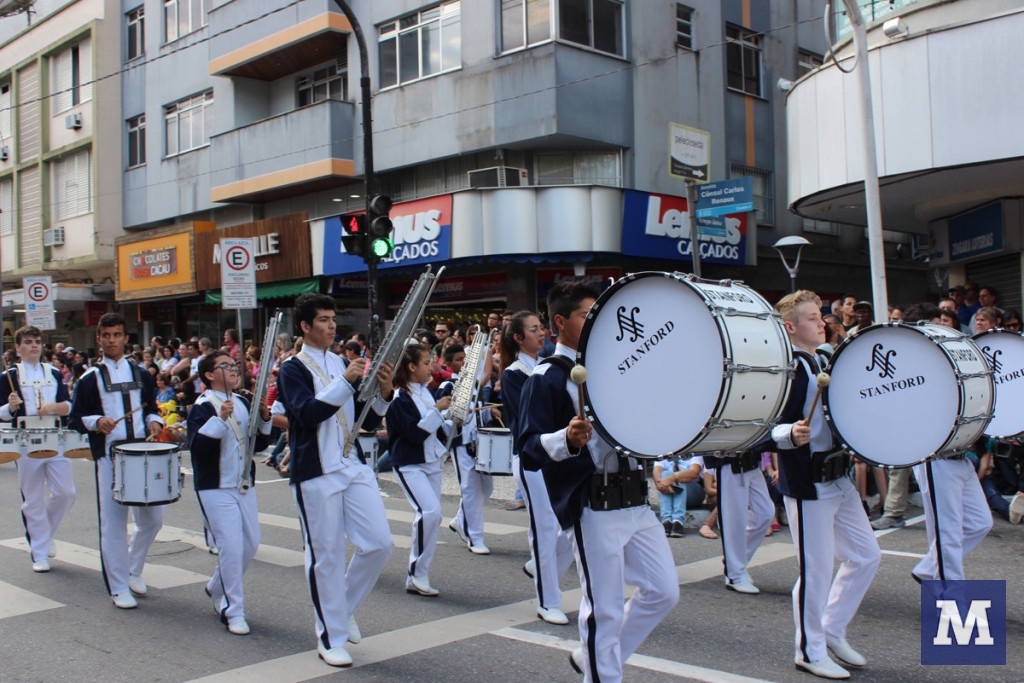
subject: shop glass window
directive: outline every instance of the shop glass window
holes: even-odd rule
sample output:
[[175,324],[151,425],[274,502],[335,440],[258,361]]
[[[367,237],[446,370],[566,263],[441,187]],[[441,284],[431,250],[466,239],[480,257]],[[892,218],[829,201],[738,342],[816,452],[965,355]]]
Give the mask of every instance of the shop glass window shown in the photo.
[[744,28],[732,25],[726,25],[726,40],[727,82],[728,88],[751,95],[760,97],[762,93],[761,74],[761,35]]
[[381,88],[397,86],[461,67],[460,2],[446,2],[378,26],[379,81]]

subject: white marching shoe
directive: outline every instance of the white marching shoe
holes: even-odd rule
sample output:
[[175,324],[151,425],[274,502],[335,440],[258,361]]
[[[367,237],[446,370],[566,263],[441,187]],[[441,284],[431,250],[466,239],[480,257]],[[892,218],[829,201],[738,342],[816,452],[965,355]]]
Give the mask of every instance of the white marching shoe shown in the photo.
[[32,564],[32,571],[39,573],[44,573],[49,572],[51,568],[49,563],[47,559],[43,559],[38,561],[34,561]]
[[531,580],[535,578],[535,574],[536,570],[535,562],[532,558],[526,562],[523,567],[523,571]]
[[121,594],[113,595],[112,598],[113,604],[120,609],[134,609],[139,605],[130,592],[121,593]]
[[731,581],[726,578],[726,587],[737,592],[744,594],[759,594],[760,590],[751,582],[749,578],[745,578],[739,581]]
[[354,644],[358,644],[362,639],[361,633],[354,615],[350,615],[348,622],[348,642]]
[[408,577],[406,589],[407,593],[416,594],[428,597],[438,597],[439,591],[431,586],[428,579],[419,579],[415,577]]
[[250,635],[251,629],[245,618],[236,618],[230,622],[227,626],[229,632],[236,635]]
[[582,646],[570,651],[569,660],[572,667],[578,674],[584,674],[584,659]]
[[812,662],[801,660],[795,660],[795,664],[796,668],[826,679],[847,679],[851,676],[850,672],[845,669],[826,655],[820,659]]
[[351,656],[344,647],[325,648],[322,644],[318,644],[318,654],[321,659],[330,666],[339,667],[348,667],[352,665],[353,661]]
[[537,613],[538,617],[548,623],[556,625],[565,625],[569,623],[568,617],[557,607],[547,608],[538,606]]
[[137,595],[146,595],[148,591],[148,588],[141,576],[137,576],[131,575],[129,581],[129,588],[131,592]]
[[866,665],[867,661],[865,657],[854,649],[850,645],[846,639],[839,639],[827,638],[826,641],[828,647],[837,658],[845,664],[855,667],[862,667]]

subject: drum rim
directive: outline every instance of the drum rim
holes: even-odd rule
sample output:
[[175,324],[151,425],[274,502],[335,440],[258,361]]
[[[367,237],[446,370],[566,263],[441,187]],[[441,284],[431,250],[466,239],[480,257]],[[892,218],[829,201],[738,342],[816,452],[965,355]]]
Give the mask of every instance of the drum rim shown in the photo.
[[[179,444],[156,441],[137,441],[117,444],[112,446],[110,450],[112,454],[120,451],[126,455],[156,455],[167,454],[182,450]],[[126,449],[125,446],[143,446],[149,449]]]
[[[883,463],[857,452],[839,433],[833,421],[828,399],[830,384],[823,387],[821,399],[823,415],[833,437],[833,441],[848,454],[874,466],[896,469],[913,467],[929,460],[947,457],[957,454],[957,450],[945,451],[941,450],[950,442],[957,430],[955,423],[947,433],[939,449],[911,463],[896,465]],[[833,367],[843,351],[856,338],[874,329],[883,328],[902,328],[911,330],[927,337],[925,325],[941,326],[939,324],[922,321],[918,323],[905,323],[901,321],[892,321],[873,324],[848,336],[834,351],[824,371],[831,376]],[[973,344],[972,338],[957,329],[940,326],[955,333],[950,336],[954,339],[968,340]],[[948,364],[956,372],[960,372],[946,350],[941,345],[936,344]],[[990,393],[988,413],[993,412],[995,388]],[[962,408],[962,395],[958,395],[958,413]],[[992,384],[990,375],[990,387]]]
[[[590,333],[594,324],[594,320],[606,302],[620,289],[634,281],[645,278],[659,277],[678,281],[691,290],[710,308],[714,305],[705,294],[695,287],[691,286],[692,281],[723,286],[724,281],[730,286],[744,283],[738,280],[705,280],[682,272],[650,271],[642,271],[628,274],[613,283],[596,299],[594,304],[588,312],[580,334],[579,347],[576,351],[576,364],[584,364]],[[594,411],[587,382],[582,385],[584,404],[581,408],[586,418],[591,421],[600,436],[620,454],[641,459],[656,459],[690,451],[689,447],[698,442],[707,434],[709,425],[722,408],[725,387],[730,378],[723,370],[722,376],[719,386],[718,401],[702,427],[695,436],[670,453],[649,454],[628,448],[611,436]],[[719,329],[719,338],[723,359],[728,358],[730,354],[722,334],[719,320],[714,320],[715,324]],[[757,293],[766,306],[771,309],[764,297]],[[757,291],[747,287],[752,293]],[[758,440],[763,440],[763,434]]]
[[[996,328],[976,333],[969,337],[976,343],[983,337],[997,334],[1024,337],[1024,332],[1017,332],[1003,328]],[[1009,434],[1000,434],[1002,435],[991,434],[986,431],[982,435],[995,439],[1009,439],[1024,433],[1024,428],[1021,431]],[[993,392],[992,410],[995,411],[997,406],[995,404],[998,394],[998,390]],[[985,358],[983,352],[981,357]],[[991,426],[991,419],[989,423]]]

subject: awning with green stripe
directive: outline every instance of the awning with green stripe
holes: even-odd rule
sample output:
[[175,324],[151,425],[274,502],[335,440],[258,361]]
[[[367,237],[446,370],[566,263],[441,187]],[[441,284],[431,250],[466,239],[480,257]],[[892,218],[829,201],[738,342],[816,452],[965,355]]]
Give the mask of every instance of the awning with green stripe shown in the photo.
[[[280,282],[258,284],[256,290],[257,300],[280,298],[297,296],[303,293],[320,291],[320,280],[318,276],[313,278],[299,279]],[[222,303],[222,295],[220,290],[207,290],[205,304],[218,305]]]

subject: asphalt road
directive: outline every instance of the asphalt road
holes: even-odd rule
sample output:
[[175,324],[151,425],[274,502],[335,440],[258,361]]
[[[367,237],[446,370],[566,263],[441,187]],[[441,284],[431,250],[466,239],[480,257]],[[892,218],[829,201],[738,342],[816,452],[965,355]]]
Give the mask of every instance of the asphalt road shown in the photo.
[[[270,681],[280,683],[330,677],[352,681],[485,681],[490,682],[579,681],[566,660],[577,639],[578,581],[573,570],[563,578],[564,608],[573,621],[569,626],[552,626],[536,619],[532,585],[520,569],[527,557],[526,512],[503,510],[501,499],[493,499],[486,513],[490,557],[472,555],[444,528],[430,580],[442,593],[435,600],[405,594],[404,583],[411,511],[399,488],[389,480],[381,482],[396,548],[376,587],[357,614],[364,640],[350,649],[356,664],[351,670],[333,670],[316,657],[312,607],[302,569],[301,537],[288,484],[260,465],[259,501],[264,544],[245,578],[250,637],[231,636],[219,622],[202,588],[217,560],[204,549],[198,508],[189,478],[181,501],[167,507],[164,529],[151,550],[145,575],[151,589],[135,611],[116,610],[105,593],[99,571],[93,463],[79,460],[74,466],[79,498],[58,532],[58,555],[49,574],[33,574],[25,546],[15,465],[0,465],[0,681]],[[762,594],[746,597],[723,588],[719,542],[703,539],[693,532],[671,542],[681,587],[681,601],[632,658],[624,673],[627,681],[816,681],[792,667],[793,630],[790,594],[797,568],[787,527],[763,543],[751,573]],[[923,521],[878,535],[883,554],[881,568],[847,637],[870,660],[867,668],[854,672],[854,681],[1024,681],[1024,593],[1012,589],[1024,564],[1024,530],[997,518],[994,530],[967,561],[970,577],[1007,580],[1008,647],[1006,667],[924,667],[920,665],[920,587],[910,579],[910,570],[926,547]],[[446,524],[457,508],[457,496],[445,496]]]

